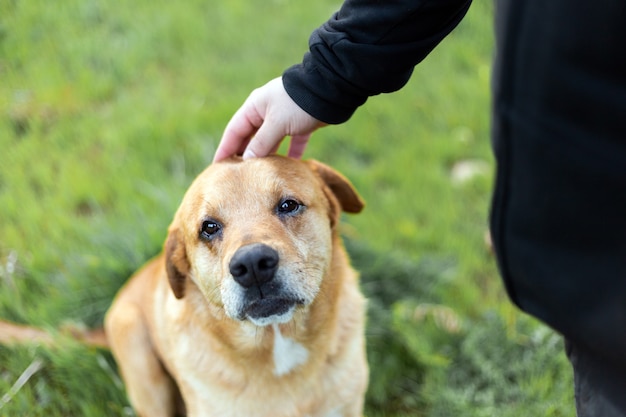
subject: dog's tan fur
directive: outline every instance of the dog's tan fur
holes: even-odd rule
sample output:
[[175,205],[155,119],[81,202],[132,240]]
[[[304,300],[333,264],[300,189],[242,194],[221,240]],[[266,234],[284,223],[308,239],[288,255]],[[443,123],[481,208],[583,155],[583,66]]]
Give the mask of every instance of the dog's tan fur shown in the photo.
[[[177,396],[182,395],[189,416],[345,417],[361,415],[368,374],[365,354],[364,331],[365,302],[358,288],[357,276],[351,267],[337,231],[337,225],[341,211],[360,212],[363,203],[349,182],[334,170],[318,162],[296,160],[274,156],[244,161],[234,160],[214,164],[201,173],[188,190],[170,226],[164,252],[137,272],[118,294],[106,316],[105,328],[109,343],[120,368],[132,405],[141,417],[174,416]],[[298,300],[287,312],[260,318],[246,317],[245,298],[229,270],[229,263],[239,248],[259,242],[275,249],[280,258],[275,279],[285,293]],[[287,198],[303,204],[303,208],[287,215],[278,214],[277,208]],[[208,239],[202,235],[202,225],[208,219],[220,224],[220,232]]]

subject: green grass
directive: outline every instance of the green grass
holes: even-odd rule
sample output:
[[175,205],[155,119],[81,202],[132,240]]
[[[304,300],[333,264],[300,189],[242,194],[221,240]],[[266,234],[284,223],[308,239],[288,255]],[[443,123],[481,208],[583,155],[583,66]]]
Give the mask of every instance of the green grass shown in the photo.
[[[339,6],[338,1],[296,2],[281,0],[253,3],[240,0],[174,2],[139,0],[122,4],[95,0],[33,1],[0,1],[0,317],[54,329],[69,321],[97,327],[114,294],[131,272],[160,250],[170,220],[189,182],[210,161],[225,124],[250,91],[301,59],[310,32]],[[557,335],[511,306],[504,294],[492,255],[484,244],[493,162],[489,146],[489,81],[492,52],[492,12],[490,0],[477,0],[460,26],[416,70],[411,82],[400,92],[373,98],[346,124],[320,130],[311,140],[306,156],[334,165],[352,180],[368,204],[363,214],[345,217],[344,235],[370,301],[368,335],[371,381],[367,402],[368,416],[573,416],[572,376]],[[23,371],[36,360],[42,366],[0,410],[0,416],[78,416],[131,415],[110,354],[63,340],[59,347],[0,348],[0,396],[8,392]],[[457,162],[476,159],[491,168],[462,185],[451,180],[451,171]]]

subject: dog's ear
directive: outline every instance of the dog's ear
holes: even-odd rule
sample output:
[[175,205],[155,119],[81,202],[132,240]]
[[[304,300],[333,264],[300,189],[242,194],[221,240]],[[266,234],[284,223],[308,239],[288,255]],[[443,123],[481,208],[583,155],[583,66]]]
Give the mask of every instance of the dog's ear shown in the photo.
[[[307,162],[313,170],[323,181],[327,187],[324,191],[331,202],[336,199],[340,207],[338,208],[349,213],[359,213],[364,207],[364,202],[348,179],[332,168],[316,160],[308,160]],[[338,220],[339,214],[338,209],[333,215],[332,219],[334,224]],[[328,195],[328,190],[333,196]]]
[[181,299],[184,295],[186,279],[189,272],[189,264],[184,244],[180,235],[178,228],[171,227],[168,236],[166,240],[164,249],[165,255],[166,270],[170,285],[176,298]]

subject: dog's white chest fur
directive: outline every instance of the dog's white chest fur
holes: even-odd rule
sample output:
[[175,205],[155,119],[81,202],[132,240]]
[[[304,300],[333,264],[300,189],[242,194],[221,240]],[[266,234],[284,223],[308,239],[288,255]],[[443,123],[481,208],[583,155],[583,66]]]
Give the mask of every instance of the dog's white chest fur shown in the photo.
[[274,375],[281,376],[287,374],[300,365],[304,364],[308,359],[309,353],[305,347],[293,340],[282,335],[278,324],[273,324],[274,336],[273,358],[274,360]]

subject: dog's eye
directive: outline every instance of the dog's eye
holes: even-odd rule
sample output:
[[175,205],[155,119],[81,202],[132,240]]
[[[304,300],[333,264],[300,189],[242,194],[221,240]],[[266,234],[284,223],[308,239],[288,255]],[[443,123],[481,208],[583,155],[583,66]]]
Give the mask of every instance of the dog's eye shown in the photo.
[[200,236],[205,239],[212,239],[221,231],[222,227],[218,222],[211,220],[207,220],[202,223],[201,229]]
[[286,199],[281,202],[277,208],[278,213],[281,214],[294,214],[298,211],[304,206],[295,200],[291,199]]

